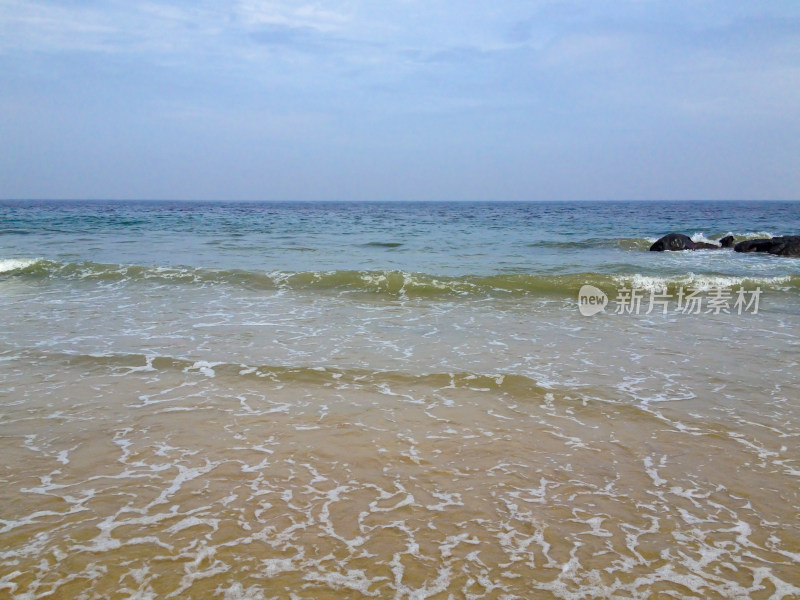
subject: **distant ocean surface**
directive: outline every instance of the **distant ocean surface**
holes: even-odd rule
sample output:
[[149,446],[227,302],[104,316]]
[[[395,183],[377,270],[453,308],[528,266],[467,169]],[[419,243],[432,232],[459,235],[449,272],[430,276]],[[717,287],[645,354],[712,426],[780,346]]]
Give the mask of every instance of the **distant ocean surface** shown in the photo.
[[[365,203],[256,203],[0,201],[0,598],[213,598],[252,600],[275,598],[800,598],[800,259],[718,250],[648,253],[656,238],[675,231],[712,243],[731,233],[739,240],[800,233],[800,202]],[[605,298],[590,316],[579,295],[586,285]]]

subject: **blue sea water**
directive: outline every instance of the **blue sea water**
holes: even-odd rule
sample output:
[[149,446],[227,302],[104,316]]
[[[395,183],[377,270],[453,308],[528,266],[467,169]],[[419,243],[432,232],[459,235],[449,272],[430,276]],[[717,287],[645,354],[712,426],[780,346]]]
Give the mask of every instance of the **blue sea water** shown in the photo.
[[[732,233],[738,240],[800,233],[800,202],[312,203],[1,201],[0,206],[0,598],[219,598],[223,600],[394,598],[401,599],[800,598],[800,259],[729,251],[648,252],[656,238],[674,231],[712,242]],[[593,285],[611,300],[602,312],[583,314],[578,295],[584,285]],[[676,295],[703,291],[703,310],[681,310]],[[736,311],[736,293],[758,293],[759,305]],[[621,290],[641,290],[641,311],[622,302]],[[671,295],[663,311],[647,305],[647,293]]]
[[381,271],[391,270],[440,276],[524,274],[615,273],[678,274],[687,271],[737,276],[798,274],[796,262],[724,253],[648,254],[646,250],[657,237],[675,231],[713,241],[732,233],[741,239],[800,233],[800,202],[599,202],[487,203],[297,203],[81,202],[0,202],[0,260],[42,258],[61,263],[91,263],[164,267],[178,266],[258,272]]

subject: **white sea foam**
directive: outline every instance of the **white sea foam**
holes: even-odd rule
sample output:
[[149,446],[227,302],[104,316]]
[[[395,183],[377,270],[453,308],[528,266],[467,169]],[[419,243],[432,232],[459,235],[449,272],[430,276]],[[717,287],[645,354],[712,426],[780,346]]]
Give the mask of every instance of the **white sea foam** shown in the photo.
[[215,362],[201,361],[197,361],[192,366],[184,368],[184,372],[197,371],[206,376],[211,378],[215,377],[216,374],[213,368],[223,363]]
[[720,245],[719,241],[707,238],[704,234],[704,232],[697,232],[690,237],[693,242],[700,242],[712,244],[717,246],[721,246]]
[[295,571],[297,567],[292,559],[272,558],[274,559],[265,559],[261,561],[264,566],[263,576],[270,578],[273,578],[281,573]]
[[215,589],[217,594],[222,593],[224,600],[264,600],[267,598],[262,589],[254,585],[245,589],[241,583],[235,583],[226,589],[219,588]]
[[672,277],[662,276],[652,276],[639,274],[629,275],[617,275],[612,278],[618,285],[638,290],[657,292],[662,292],[670,286],[682,286],[693,291],[705,291],[735,288],[746,284],[767,287],[775,286],[791,282],[790,276],[758,277],[724,276],[696,274],[689,272],[685,275]]
[[442,501],[439,504],[425,506],[427,510],[440,512],[450,506],[464,506],[462,499],[461,494],[457,493],[447,493],[431,492],[431,495]]
[[[645,470],[652,480],[657,487],[661,486],[668,482],[660,477],[659,477],[657,469],[655,468],[653,460],[651,456],[644,457]],[[662,457],[661,465],[663,465],[664,457]]]
[[766,231],[757,231],[753,232],[729,232],[724,235],[732,235],[737,238],[755,239],[770,238],[775,237],[773,233]]
[[169,533],[174,534],[183,530],[201,525],[206,525],[212,527],[215,531],[218,529],[219,519],[202,519],[194,516],[190,516],[183,519],[166,530]]
[[26,268],[36,263],[42,259],[0,259],[0,273],[10,272]]
[[358,592],[364,596],[375,597],[379,596],[377,592],[371,592],[369,588],[375,582],[385,581],[387,577],[379,577],[369,578],[363,570],[357,569],[350,569],[345,572],[309,573],[303,578],[309,581],[313,581],[319,583],[324,583],[336,589],[347,589]]

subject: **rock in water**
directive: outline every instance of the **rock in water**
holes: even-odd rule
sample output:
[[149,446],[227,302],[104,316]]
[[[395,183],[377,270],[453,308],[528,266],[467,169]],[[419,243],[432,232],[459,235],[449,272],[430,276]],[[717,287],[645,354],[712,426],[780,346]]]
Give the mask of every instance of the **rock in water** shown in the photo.
[[722,247],[716,244],[704,242],[694,242],[693,250],[710,249],[714,250]]
[[730,248],[734,246],[735,239],[732,235],[722,238],[719,245],[707,242],[693,242],[690,237],[683,234],[675,233],[671,233],[664,236],[658,240],[650,247],[650,251],[668,251],[691,250],[714,250],[722,248]]
[[688,236],[678,233],[671,233],[664,236],[658,240],[650,247],[649,251],[669,251],[690,250],[694,250],[696,245]]
[[750,252],[763,252],[779,256],[800,257],[800,236],[783,236],[764,239],[746,240],[735,245],[734,250],[737,252],[749,253]]

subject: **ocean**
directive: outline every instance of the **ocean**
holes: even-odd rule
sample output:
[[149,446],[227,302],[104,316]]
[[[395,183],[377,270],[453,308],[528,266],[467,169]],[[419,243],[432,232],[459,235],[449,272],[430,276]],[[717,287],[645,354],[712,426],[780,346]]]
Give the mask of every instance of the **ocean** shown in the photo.
[[800,234],[800,202],[320,203],[1,201],[0,223],[0,598],[139,599],[183,598],[235,600],[389,598],[401,599],[800,598],[800,259],[720,250],[655,253],[647,250],[658,237],[676,230],[702,242]]

